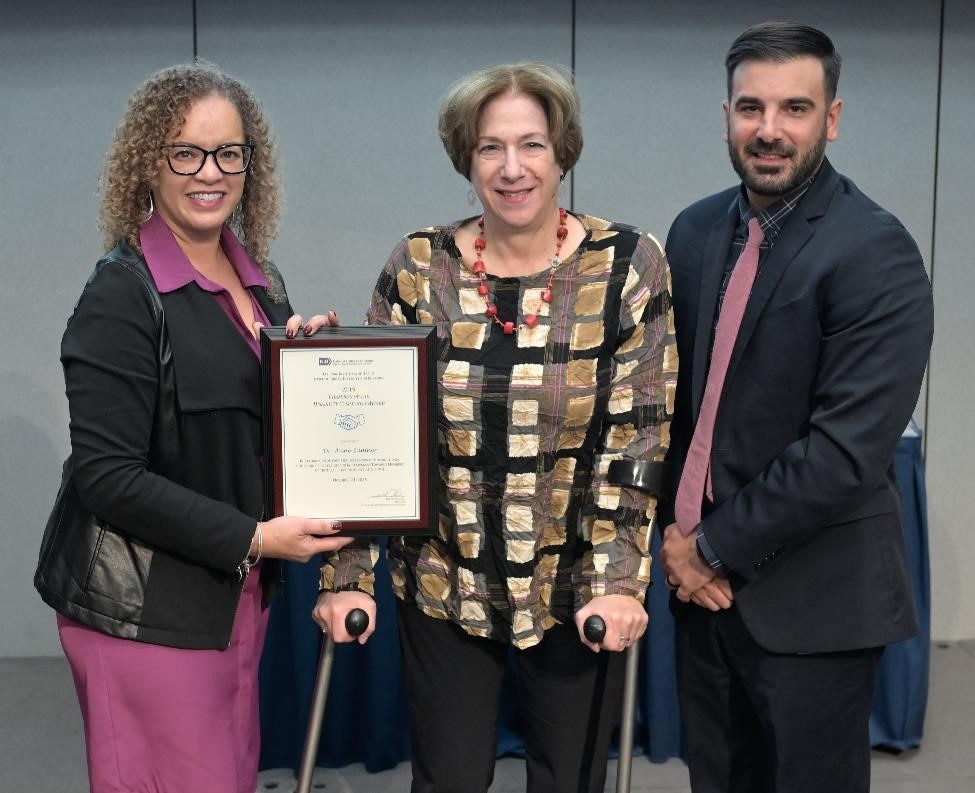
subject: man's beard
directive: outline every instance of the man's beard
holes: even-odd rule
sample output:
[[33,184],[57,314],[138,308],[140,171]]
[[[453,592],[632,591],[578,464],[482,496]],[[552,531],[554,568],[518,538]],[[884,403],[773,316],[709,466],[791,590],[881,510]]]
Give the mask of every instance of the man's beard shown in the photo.
[[[824,157],[827,140],[825,125],[823,132],[811,149],[798,159],[785,161],[776,173],[755,173],[754,168],[746,169],[745,162],[735,147],[729,129],[728,140],[729,155],[734,169],[748,190],[757,195],[775,198],[786,195],[807,181],[818,169]],[[756,141],[745,146],[746,154],[773,154],[792,158],[797,150],[793,147],[776,144],[764,144]]]

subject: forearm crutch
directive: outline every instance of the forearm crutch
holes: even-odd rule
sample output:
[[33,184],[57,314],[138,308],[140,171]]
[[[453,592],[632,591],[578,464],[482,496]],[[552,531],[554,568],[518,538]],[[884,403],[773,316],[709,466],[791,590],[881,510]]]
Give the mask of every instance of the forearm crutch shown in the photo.
[[[616,793],[629,793],[632,763],[638,667],[639,663],[639,641],[635,641],[626,648],[625,671],[619,746]],[[635,488],[656,497],[660,490],[664,468],[662,463],[656,462],[647,463],[617,460],[610,463],[607,480],[613,484]],[[606,624],[602,617],[593,614],[583,624],[583,633],[590,642],[599,644],[605,638]],[[652,516],[649,528],[650,538],[655,529],[656,521]]]
[[[295,793],[309,793],[313,774],[332,669],[335,646],[335,641],[330,633],[325,635],[322,644],[313,698],[307,728],[303,753]],[[346,615],[345,626],[350,635],[358,638],[369,626],[369,617],[364,610],[355,608]]]
[[[620,731],[616,793],[628,793],[630,789],[630,782],[635,714],[635,700],[637,684],[637,672],[639,656],[639,641],[635,641],[627,646],[626,652],[621,724]],[[605,638],[606,628],[603,618],[597,615],[592,615],[584,622],[583,633],[589,641],[598,644]]]

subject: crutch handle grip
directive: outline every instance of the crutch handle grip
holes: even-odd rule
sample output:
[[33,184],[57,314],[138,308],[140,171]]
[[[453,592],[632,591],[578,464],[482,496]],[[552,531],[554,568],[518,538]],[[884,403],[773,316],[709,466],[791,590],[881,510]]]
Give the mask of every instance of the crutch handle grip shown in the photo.
[[358,608],[354,608],[347,613],[345,621],[345,626],[348,633],[354,637],[360,636],[369,627],[369,618],[367,613],[362,609]]
[[595,644],[601,643],[605,637],[606,633],[606,624],[602,617],[598,615],[591,615],[585,621],[583,625],[583,633],[587,640]]

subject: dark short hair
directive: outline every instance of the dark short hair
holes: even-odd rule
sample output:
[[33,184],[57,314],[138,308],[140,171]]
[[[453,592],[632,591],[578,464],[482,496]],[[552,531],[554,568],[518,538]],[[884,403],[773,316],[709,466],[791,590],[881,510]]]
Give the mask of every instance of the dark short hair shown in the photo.
[[441,105],[438,124],[438,131],[447,154],[456,170],[469,179],[471,158],[478,139],[478,125],[481,112],[486,104],[498,96],[510,92],[534,97],[545,111],[548,124],[548,136],[552,144],[557,162],[564,171],[571,169],[578,160],[583,144],[580,101],[569,73],[561,68],[542,63],[520,63],[511,65],[500,65],[482,69],[467,75],[451,86]]
[[821,31],[803,23],[784,21],[769,21],[750,27],[738,36],[731,46],[725,59],[728,96],[731,97],[733,76],[736,68],[746,60],[784,62],[806,56],[816,57],[821,61],[824,71],[824,88],[827,102],[831,102],[836,95],[841,65],[841,59],[829,37]]

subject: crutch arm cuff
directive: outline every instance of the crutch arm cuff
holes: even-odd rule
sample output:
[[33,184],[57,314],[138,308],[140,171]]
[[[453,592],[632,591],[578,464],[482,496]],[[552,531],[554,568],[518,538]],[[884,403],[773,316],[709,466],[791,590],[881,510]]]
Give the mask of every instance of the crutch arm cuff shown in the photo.
[[609,465],[607,479],[610,484],[633,488],[657,497],[664,490],[667,467],[667,463],[660,461],[612,460]]

